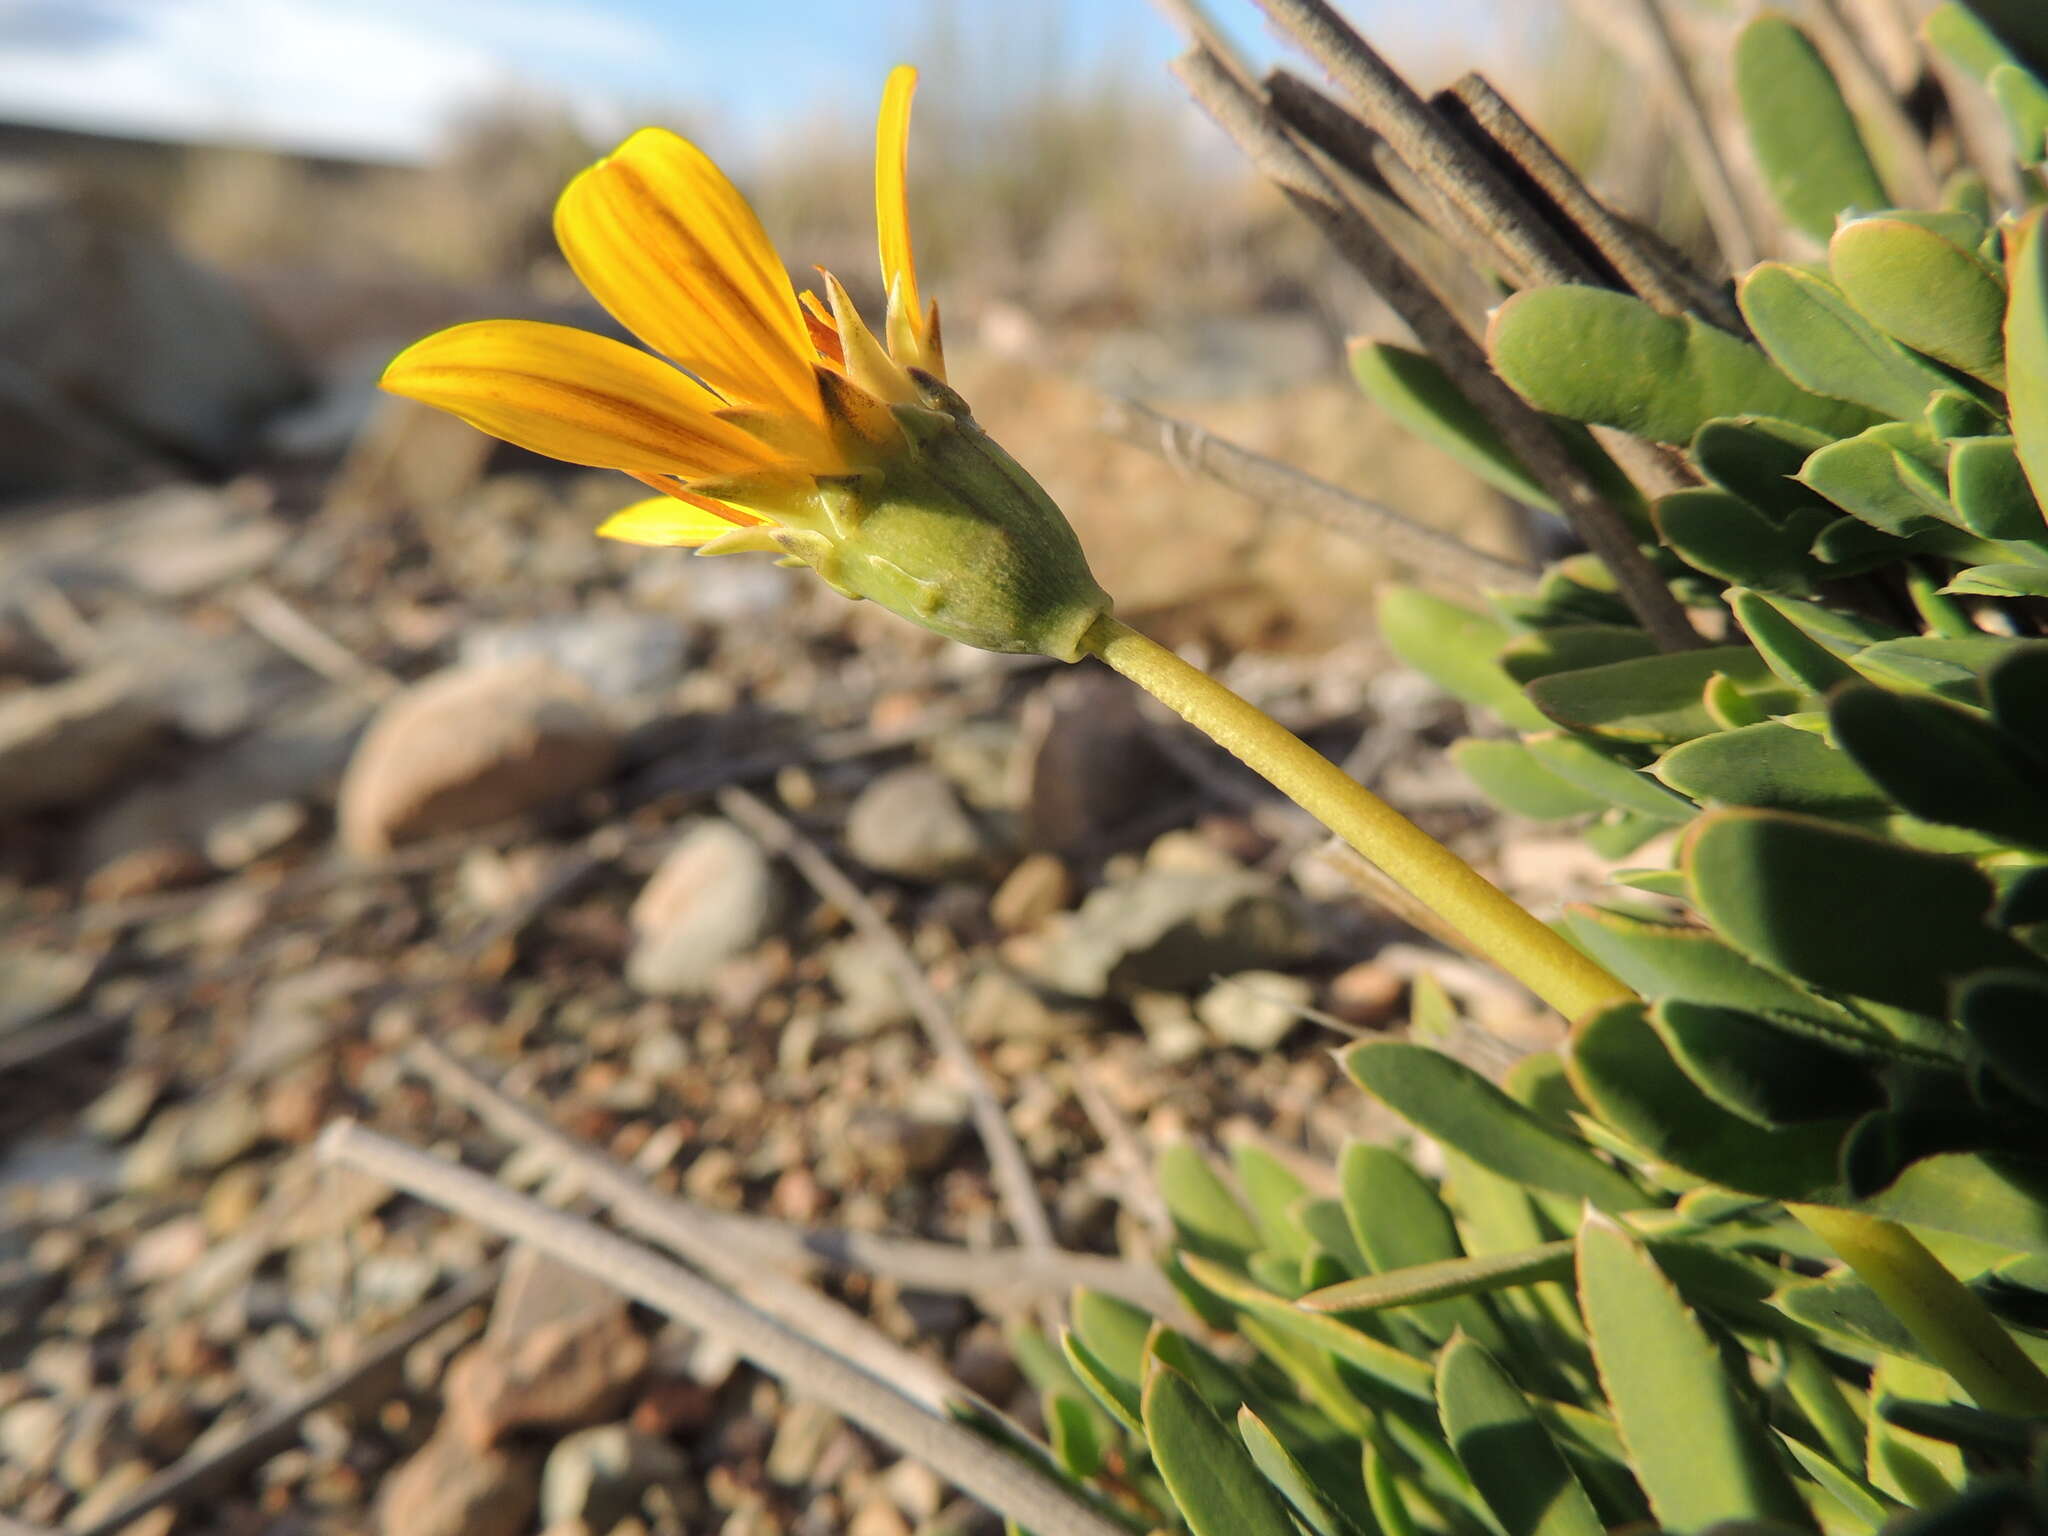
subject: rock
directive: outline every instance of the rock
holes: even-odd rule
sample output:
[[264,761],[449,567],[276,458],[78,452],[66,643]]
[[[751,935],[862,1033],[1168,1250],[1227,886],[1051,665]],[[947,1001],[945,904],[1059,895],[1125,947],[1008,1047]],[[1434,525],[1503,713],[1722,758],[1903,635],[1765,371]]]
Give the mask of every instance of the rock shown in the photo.
[[36,1476],[46,1475],[54,1469],[62,1447],[69,1415],[65,1405],[55,1398],[35,1397],[25,1399],[0,1412],[0,1458]]
[[935,1097],[931,1103],[901,1110],[865,1105],[855,1110],[846,1125],[845,1138],[849,1150],[871,1171],[887,1179],[934,1172],[948,1162],[968,1119],[964,1100]]
[[78,1400],[92,1390],[95,1378],[92,1346],[85,1340],[67,1337],[46,1339],[29,1352],[25,1368],[29,1379],[60,1398]]
[[1000,718],[970,722],[938,735],[930,745],[931,764],[955,786],[970,806],[983,811],[1013,810],[1021,800],[1022,782],[1016,763],[1021,734],[1015,722]]
[[0,819],[80,804],[101,795],[138,765],[161,740],[166,725],[160,712],[136,689],[132,676],[125,668],[105,667],[62,683],[19,689],[0,695]]
[[533,1455],[522,1450],[471,1445],[443,1428],[384,1482],[378,1502],[379,1530],[386,1536],[525,1536],[538,1503],[540,1478]]
[[640,991],[661,995],[698,995],[706,992],[721,964],[753,948],[770,933],[781,908],[781,890],[769,858],[755,840],[731,822],[713,818],[695,825],[669,852],[634,902],[629,918],[636,940],[627,962],[627,979]]
[[980,828],[965,811],[949,781],[935,769],[920,764],[890,770],[873,780],[858,796],[848,812],[846,834],[848,848],[861,863],[878,872],[912,880],[933,882],[978,871],[986,862],[989,847]]
[[1356,963],[1341,972],[1329,982],[1327,1005],[1330,1012],[1349,1023],[1364,1028],[1376,1028],[1386,1025],[1396,1017],[1407,988],[1406,978],[1374,959]]
[[1069,1039],[1088,1032],[1096,1022],[1093,1014],[1084,1008],[1055,1006],[1046,996],[1002,968],[991,967],[978,972],[969,984],[958,1006],[958,1023],[963,1034],[971,1041],[1019,1040],[1046,1041]]
[[18,945],[0,949],[0,1037],[38,1022],[70,1006],[83,995],[94,974],[92,959],[77,952]]
[[209,1236],[204,1220],[198,1215],[176,1216],[144,1232],[130,1241],[125,1254],[125,1274],[131,1282],[147,1285],[186,1272],[196,1265],[208,1250]]
[[222,870],[237,870],[288,847],[305,832],[311,819],[305,805],[289,798],[265,801],[222,817],[207,828],[204,850],[208,859]]
[[1250,875],[1203,875],[1171,870],[1145,870],[1129,879],[1096,889],[1075,912],[1048,925],[1047,942],[1039,949],[1034,968],[1039,980],[1059,990],[1083,997],[1130,994],[1140,990],[1187,991],[1205,984],[1217,973],[1296,963],[1314,951],[1314,938],[1298,909],[1260,878]]
[[1118,678],[1079,672],[1057,677],[1031,699],[1026,711],[1023,777],[1027,785],[1025,809],[1029,840],[1035,848],[1080,857],[1098,855],[1107,840],[1131,821],[1154,811],[1189,783],[1157,745],[1138,708],[1134,690]]
[[1135,994],[1130,1000],[1130,1007],[1144,1034],[1153,1054],[1165,1065],[1178,1065],[1198,1058],[1210,1049],[1211,1036],[1196,1018],[1188,999],[1176,993],[1147,991]]
[[1301,1010],[1311,1005],[1314,989],[1301,977],[1268,971],[1248,971],[1221,979],[1196,1002],[1194,1014],[1223,1043],[1254,1052],[1268,1051],[1278,1046],[1301,1020]]
[[1007,933],[1019,933],[1033,928],[1073,899],[1073,879],[1065,864],[1055,854],[1040,852],[1026,856],[1001,883],[990,900],[990,914],[997,927]]
[[168,457],[219,468],[246,454],[263,419],[303,390],[301,368],[246,300],[223,279],[180,254],[160,230],[54,169],[14,162],[0,176],[0,355],[9,359],[13,380],[0,403],[0,494],[24,494],[109,478]]
[[566,1299],[537,1300],[530,1285],[525,1299],[514,1301],[514,1321],[488,1330],[483,1340],[460,1354],[449,1367],[444,1385],[445,1424],[463,1443],[481,1448],[495,1444],[509,1431],[523,1427],[574,1428],[607,1421],[623,1411],[648,1361],[649,1343],[631,1324],[624,1302],[613,1293],[601,1299],[579,1289]]
[[764,1470],[769,1481],[784,1487],[795,1487],[813,1483],[814,1473],[828,1445],[843,1427],[843,1421],[837,1413],[815,1401],[800,1399],[791,1404],[783,1414],[764,1464]]
[[617,733],[597,712],[586,687],[548,662],[537,659],[444,671],[410,687],[383,707],[356,749],[341,786],[339,814],[342,845],[358,857],[378,857],[400,843],[491,824],[596,785],[609,776],[616,757]]
[[198,885],[213,877],[214,868],[199,851],[181,842],[165,841],[145,845],[118,856],[95,870],[85,883],[83,893],[89,903],[108,903],[124,901]]
[[593,1532],[611,1531],[617,1522],[637,1511],[642,1496],[652,1485],[681,1483],[691,1471],[688,1459],[672,1442],[640,1432],[621,1422],[580,1430],[559,1441],[548,1456],[541,1479],[540,1518],[549,1525],[578,1521]]
[[913,1014],[888,943],[857,934],[832,946],[826,956],[827,974],[841,1001],[832,1013],[830,1023],[836,1033],[859,1038],[912,1020]]
[[140,1140],[129,1149],[122,1168],[122,1183],[132,1191],[164,1190],[186,1175],[211,1174],[241,1158],[261,1141],[264,1133],[261,1108],[247,1085],[230,1085],[205,1099],[164,1109],[154,1118]]
[[626,612],[599,612],[554,616],[522,624],[489,626],[464,633],[459,654],[464,666],[488,666],[529,659],[541,660],[580,680],[601,697],[618,701],[648,700],[668,689],[682,675],[685,652],[685,630],[676,620],[657,614]]

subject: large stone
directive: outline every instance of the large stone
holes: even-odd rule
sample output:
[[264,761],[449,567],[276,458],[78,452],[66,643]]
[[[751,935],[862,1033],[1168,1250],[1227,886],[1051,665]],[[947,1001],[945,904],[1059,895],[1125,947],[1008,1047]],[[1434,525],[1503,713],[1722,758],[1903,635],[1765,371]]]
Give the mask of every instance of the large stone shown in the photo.
[[522,1536],[529,1528],[538,1501],[539,1475],[531,1452],[501,1447],[479,1448],[455,1437],[444,1428],[385,1480],[379,1502],[379,1530],[386,1536]]
[[913,765],[886,772],[867,786],[849,809],[846,832],[848,845],[854,856],[870,869],[911,880],[935,881],[979,871],[988,858],[988,844],[980,828],[963,808],[952,785],[940,772],[927,766]]
[[608,1531],[639,1508],[643,1493],[657,1484],[681,1484],[691,1470],[687,1457],[668,1440],[640,1432],[623,1422],[580,1430],[557,1443],[544,1466],[541,1489],[541,1518],[548,1527],[578,1520],[590,1531]]
[[627,962],[628,981],[646,993],[689,996],[707,991],[720,965],[758,944],[772,928],[780,908],[780,887],[770,860],[756,841],[729,821],[710,818],[688,831],[665,857],[636,900],[629,915],[636,942]]
[[17,690],[0,696],[0,819],[82,803],[103,793],[137,766],[164,733],[163,716],[136,688],[131,675],[122,668],[103,668],[59,684]]
[[414,685],[385,705],[360,742],[343,780],[339,808],[342,842],[357,857],[376,857],[405,842],[491,824],[596,785],[609,776],[616,757],[617,735],[582,684],[542,659],[444,671]]
[[0,496],[43,492],[168,460],[226,469],[247,452],[265,418],[303,391],[299,364],[230,284],[179,253],[159,230],[47,168],[15,164],[0,168],[0,355],[9,361],[0,395]]
[[479,1448],[494,1445],[512,1431],[524,1428],[571,1429],[604,1422],[622,1413],[649,1360],[649,1342],[633,1327],[622,1299],[552,1275],[544,1265],[542,1276],[521,1278],[514,1287],[504,1323],[495,1320],[483,1339],[457,1356],[446,1374],[444,1389],[446,1429],[464,1443]]
[[1195,1004],[1195,1014],[1221,1042],[1253,1052],[1265,1052],[1277,1047],[1301,1020],[1313,997],[1313,989],[1304,978],[1269,971],[1250,971],[1219,979]]
[[1255,876],[1148,869],[1127,880],[1096,889],[1073,914],[1057,914],[1046,926],[1046,942],[1037,949],[1032,971],[1047,985],[1078,996],[1128,995],[1144,990],[1186,992],[1205,985],[1215,974],[1296,964],[1313,952],[1315,940],[1300,910],[1270,884]]

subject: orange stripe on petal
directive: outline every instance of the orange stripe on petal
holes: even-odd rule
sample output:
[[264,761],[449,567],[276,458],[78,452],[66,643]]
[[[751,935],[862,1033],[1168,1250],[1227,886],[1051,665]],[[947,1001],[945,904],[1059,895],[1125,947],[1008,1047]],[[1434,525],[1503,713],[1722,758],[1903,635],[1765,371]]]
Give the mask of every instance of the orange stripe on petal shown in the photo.
[[713,509],[718,505],[697,497],[686,499],[663,495],[636,502],[611,515],[597,530],[600,536],[642,545],[696,548],[734,531],[742,523]]
[[490,320],[459,325],[426,337],[395,357],[380,380],[382,388],[450,412],[493,435],[543,455],[585,465],[693,478],[760,466],[774,458],[760,443],[712,415],[724,402],[674,368],[625,344],[570,327],[526,321]]
[[649,128],[632,135],[615,153],[576,176],[555,207],[556,238],[572,268],[601,304],[639,338],[696,374],[733,404],[791,410],[816,420],[821,412],[810,373],[811,343],[785,269],[753,211],[735,187],[701,150],[668,130]]
[[911,316],[919,315],[918,293],[909,226],[907,200],[907,145],[911,105],[918,77],[915,67],[900,64],[889,73],[876,129],[875,200],[882,282],[885,293],[901,293],[901,301]]

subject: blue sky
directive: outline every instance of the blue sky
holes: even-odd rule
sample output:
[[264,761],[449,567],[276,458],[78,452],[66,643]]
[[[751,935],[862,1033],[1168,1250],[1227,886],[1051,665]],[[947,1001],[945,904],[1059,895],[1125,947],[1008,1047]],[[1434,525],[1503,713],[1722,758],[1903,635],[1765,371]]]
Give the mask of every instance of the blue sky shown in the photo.
[[[513,91],[565,97],[599,136],[659,112],[717,124],[742,151],[772,144],[778,130],[836,112],[865,119],[886,66],[918,55],[945,26],[969,38],[968,57],[980,61],[1025,59],[1079,72],[1115,61],[1157,82],[1177,42],[1146,0],[0,0],[0,120],[43,121],[152,136],[255,142],[399,159],[422,158],[462,106]],[[1354,0],[1346,7],[1390,53],[1412,65],[1417,53],[1497,64],[1509,45],[1499,17],[1529,14],[1530,0]],[[1239,39],[1263,57],[1272,53],[1249,6],[1213,0]]]

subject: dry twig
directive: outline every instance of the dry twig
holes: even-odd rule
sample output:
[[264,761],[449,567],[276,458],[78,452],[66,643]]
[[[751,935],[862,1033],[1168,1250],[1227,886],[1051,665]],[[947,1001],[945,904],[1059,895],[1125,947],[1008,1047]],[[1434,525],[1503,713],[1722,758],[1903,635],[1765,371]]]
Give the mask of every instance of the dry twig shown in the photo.
[[1156,454],[1173,465],[1188,466],[1275,511],[1299,517],[1381,552],[1391,559],[1455,587],[1525,592],[1533,588],[1537,572],[1530,565],[1477,549],[1386,507],[1220,438],[1200,426],[1163,414],[1133,400],[1106,396],[1098,423],[1107,434]]
[[1229,132],[1252,161],[1368,279],[1559,505],[1571,526],[1611,571],[1636,617],[1664,650],[1691,648],[1703,643],[1681,607],[1639,549],[1620,515],[1566,452],[1546,421],[1494,374],[1484,353],[1419,274],[1406,264],[1289,135],[1264,101],[1245,91],[1228,72],[1198,48],[1176,62],[1176,71],[1198,102]]
[[936,1473],[1006,1518],[1046,1536],[1128,1536],[1128,1532],[1088,1503],[1083,1495],[1018,1457],[1004,1453],[973,1430],[931,1412],[895,1387],[688,1270],[592,1224],[548,1209],[467,1168],[422,1153],[343,1120],[327,1127],[318,1146],[324,1158],[356,1169],[541,1251],[614,1287],[623,1294],[728,1342],[753,1364],[931,1467]]

